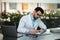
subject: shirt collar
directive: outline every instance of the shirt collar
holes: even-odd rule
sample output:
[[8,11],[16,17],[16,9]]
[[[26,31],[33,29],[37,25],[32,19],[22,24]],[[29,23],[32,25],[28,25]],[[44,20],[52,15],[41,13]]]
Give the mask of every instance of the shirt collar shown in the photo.
[[34,15],[30,14],[32,20],[35,21],[33,16]]

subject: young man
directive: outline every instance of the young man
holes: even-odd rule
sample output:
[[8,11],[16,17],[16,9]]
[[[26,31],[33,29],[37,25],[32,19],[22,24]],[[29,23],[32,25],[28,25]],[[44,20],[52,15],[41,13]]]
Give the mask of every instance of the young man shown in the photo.
[[[17,39],[18,40],[36,40],[38,38],[36,37],[35,39],[35,36],[39,36],[38,35],[34,35],[30,36],[30,34],[35,34],[39,32],[42,33],[46,31],[46,29],[47,29],[45,24],[41,21],[40,17],[44,12],[42,8],[40,7],[36,7],[33,12],[33,13],[28,14],[30,15],[23,16],[20,20],[18,27],[17,32],[25,34],[23,36]],[[37,30],[37,28],[38,27],[41,29]]]

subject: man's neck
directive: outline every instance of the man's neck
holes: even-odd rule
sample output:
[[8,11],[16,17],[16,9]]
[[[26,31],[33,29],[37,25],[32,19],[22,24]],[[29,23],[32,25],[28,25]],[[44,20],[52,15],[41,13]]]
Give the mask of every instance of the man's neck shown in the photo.
[[35,20],[37,19],[34,17],[34,13],[32,13],[32,15],[34,19]]

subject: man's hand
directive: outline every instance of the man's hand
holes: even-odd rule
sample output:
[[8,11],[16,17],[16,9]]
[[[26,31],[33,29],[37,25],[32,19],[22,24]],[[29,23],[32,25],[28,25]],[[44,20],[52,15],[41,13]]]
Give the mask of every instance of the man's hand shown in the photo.
[[34,34],[37,33],[37,30],[32,30],[34,29],[30,30],[30,34]]
[[38,30],[39,32],[43,33],[44,31],[45,30],[42,29]]
[[43,33],[45,31],[43,29],[37,30],[32,30],[34,29],[30,30],[30,34],[35,34],[39,32]]

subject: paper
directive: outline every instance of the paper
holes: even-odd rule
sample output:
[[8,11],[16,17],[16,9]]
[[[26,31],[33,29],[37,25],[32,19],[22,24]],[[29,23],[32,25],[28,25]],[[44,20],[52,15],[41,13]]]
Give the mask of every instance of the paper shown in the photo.
[[39,32],[37,33],[35,34],[42,34]]
[[39,32],[35,34],[51,34],[50,29],[47,29],[47,31],[43,33]]

